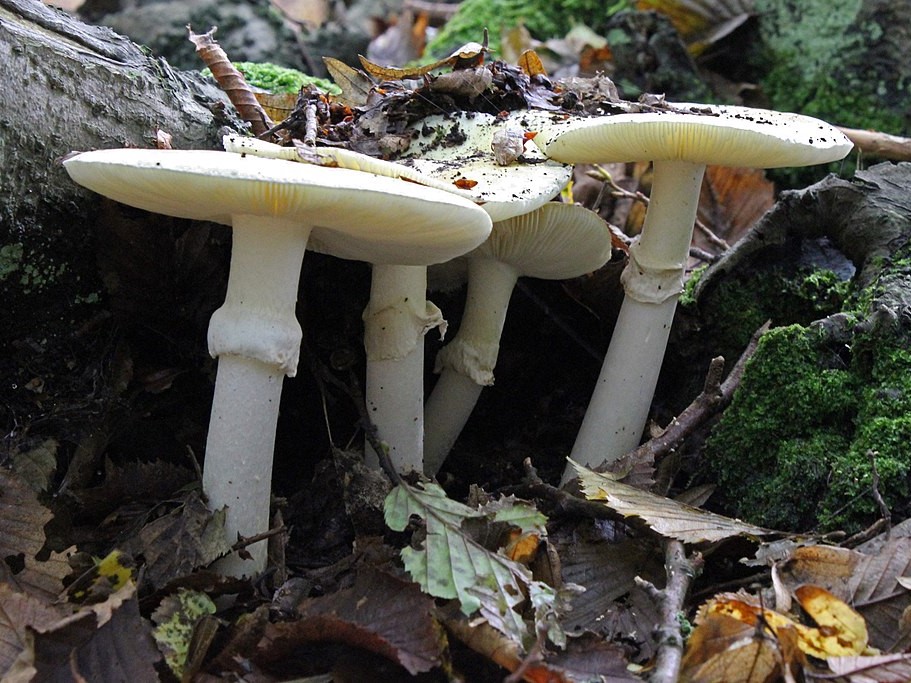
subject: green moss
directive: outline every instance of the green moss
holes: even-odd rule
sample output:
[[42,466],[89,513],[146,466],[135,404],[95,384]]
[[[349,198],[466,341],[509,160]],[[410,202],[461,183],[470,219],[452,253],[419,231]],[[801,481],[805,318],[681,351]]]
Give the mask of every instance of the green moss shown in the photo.
[[[741,277],[733,276],[724,279],[699,305],[703,310],[704,326],[715,341],[715,352],[727,358],[736,358],[757,329],[768,319],[778,326],[794,323],[807,324],[842,309],[850,288],[850,282],[842,279],[833,270],[800,268],[795,272],[783,266],[775,266],[759,272],[753,271]],[[679,304],[684,308],[697,306],[692,293],[701,275],[698,271],[690,277]]]
[[4,280],[14,273],[19,270],[23,256],[24,249],[22,243],[6,244],[0,247],[0,281]]
[[[312,85],[323,92],[331,94],[340,94],[340,88],[329,80],[310,76],[294,69],[284,67],[267,62],[260,63],[248,62],[237,62],[233,65],[239,70],[250,85],[276,94],[281,93],[296,94],[303,87]],[[210,76],[210,71],[206,70]]]
[[484,28],[489,31],[489,45],[495,57],[499,54],[500,41],[502,33],[523,24],[535,38],[542,39],[564,35],[575,23],[582,23],[597,31],[604,27],[608,18],[619,11],[632,8],[633,2],[629,0],[567,0],[558,3],[546,0],[464,0],[457,11],[427,46],[427,55],[436,58],[444,57],[468,42],[481,42]]
[[735,398],[708,440],[705,452],[706,463],[717,483],[721,503],[730,513],[763,525],[798,531],[811,529],[859,531],[880,516],[871,491],[873,454],[880,479],[878,489],[896,516],[908,516],[911,469],[911,352],[901,347],[901,341],[858,337],[849,347],[826,337],[819,329],[796,325],[772,330],[763,338],[747,369]]

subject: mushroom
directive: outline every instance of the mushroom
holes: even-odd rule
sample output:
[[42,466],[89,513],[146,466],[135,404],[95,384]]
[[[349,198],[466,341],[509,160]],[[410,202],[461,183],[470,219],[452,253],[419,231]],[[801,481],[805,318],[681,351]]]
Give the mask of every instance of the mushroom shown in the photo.
[[[593,396],[571,453],[571,459],[590,467],[616,460],[638,445],[652,400],[684,274],[704,171],[706,164],[766,168],[822,164],[843,158],[853,148],[849,140],[833,126],[812,117],[740,107],[677,104],[667,110],[596,117],[559,123],[540,131],[534,141],[548,157],[569,163],[652,161],[654,170],[650,203],[642,232],[630,250],[630,260],[621,277],[626,294]],[[568,465],[563,480],[572,476]]]
[[[323,249],[338,256],[387,263],[423,264],[449,259],[478,245],[490,232],[490,218],[472,202],[451,193],[364,172],[317,166],[218,151],[116,149],[82,153],[65,160],[65,168],[75,182],[120,202],[146,210],[184,218],[214,221],[232,226],[233,245],[225,303],[211,317],[208,336],[209,352],[219,360],[206,449],[203,488],[214,508],[227,506],[226,529],[230,539],[236,534],[252,536],[268,529],[272,458],[283,375],[296,374],[302,331],[294,315],[300,269],[309,237],[319,242]],[[220,561],[220,570],[238,576],[265,568],[265,541],[249,546],[252,564],[233,554]]]
[[435,370],[440,376],[425,406],[425,474],[435,475],[467,421],[484,387],[493,384],[500,339],[511,294],[518,277],[525,276],[546,279],[564,279],[577,277],[600,268],[611,257],[611,234],[608,225],[596,214],[580,205],[549,202],[538,209],[494,223],[490,238],[464,257],[468,263],[468,288],[465,307],[458,333],[437,355]]
[[523,154],[508,153],[509,144],[502,144],[500,140],[510,141],[526,130],[536,128],[539,112],[520,110],[501,117],[475,112],[460,112],[449,115],[434,115],[421,120],[412,126],[416,136],[407,150],[395,160],[398,164],[413,168],[424,176],[447,183],[452,187],[464,190],[487,211],[493,221],[499,221],[534,210],[552,199],[565,187],[572,175],[572,168],[565,164],[549,160],[533,145],[527,145]]

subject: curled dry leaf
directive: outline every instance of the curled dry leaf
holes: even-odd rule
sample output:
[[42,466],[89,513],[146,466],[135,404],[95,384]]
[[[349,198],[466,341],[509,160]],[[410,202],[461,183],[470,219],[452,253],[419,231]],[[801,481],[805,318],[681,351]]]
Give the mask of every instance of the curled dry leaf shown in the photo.
[[213,76],[243,120],[250,124],[255,135],[260,135],[273,126],[273,123],[257,100],[242,73],[235,68],[224,51],[218,44],[214,37],[216,30],[215,26],[204,34],[196,34],[188,24],[189,40],[194,44],[197,54],[211,71]]
[[373,77],[383,80],[399,80],[420,78],[439,68],[448,67],[455,69],[462,69],[478,66],[483,63],[487,50],[486,46],[476,42],[469,42],[459,48],[446,58],[430,64],[412,68],[398,68],[379,65],[372,62],[361,55],[357,55],[365,71]]

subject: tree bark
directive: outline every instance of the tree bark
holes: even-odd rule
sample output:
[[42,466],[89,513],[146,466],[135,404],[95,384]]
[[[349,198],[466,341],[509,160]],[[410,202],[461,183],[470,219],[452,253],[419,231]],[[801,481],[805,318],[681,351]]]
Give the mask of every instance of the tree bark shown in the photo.
[[[0,322],[0,423],[7,437],[49,407],[23,409],[23,385],[38,379],[50,381],[49,358],[82,370],[88,354],[78,341],[88,321],[109,315],[97,262],[101,242],[96,221],[105,204],[98,197],[70,181],[60,162],[67,153],[97,148],[154,145],[158,129],[171,135],[174,148],[216,148],[221,124],[237,122],[217,86],[195,73],[174,71],[167,62],[108,29],[87,25],[36,0],[0,0],[0,54],[2,93],[0,100]],[[37,395],[33,384],[25,395],[31,406]],[[91,395],[91,377],[86,378],[86,395]],[[162,230],[164,239],[174,239]]]

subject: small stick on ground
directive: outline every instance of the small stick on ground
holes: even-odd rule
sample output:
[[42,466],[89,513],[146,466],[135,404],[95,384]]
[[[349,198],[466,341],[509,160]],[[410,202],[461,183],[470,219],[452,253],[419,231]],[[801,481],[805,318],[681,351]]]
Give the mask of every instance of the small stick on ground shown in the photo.
[[659,606],[660,620],[654,634],[658,645],[654,668],[649,678],[651,683],[673,683],[678,680],[684,647],[684,641],[679,616],[683,610],[688,592],[695,577],[700,573],[703,563],[701,555],[697,553],[688,559],[683,543],[676,540],[668,540],[666,544],[665,565],[667,580],[665,589],[659,589],[649,582],[639,577],[635,577],[636,584],[645,590]]

